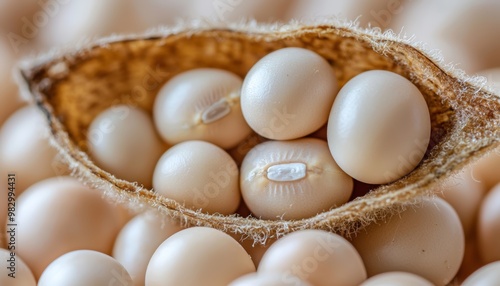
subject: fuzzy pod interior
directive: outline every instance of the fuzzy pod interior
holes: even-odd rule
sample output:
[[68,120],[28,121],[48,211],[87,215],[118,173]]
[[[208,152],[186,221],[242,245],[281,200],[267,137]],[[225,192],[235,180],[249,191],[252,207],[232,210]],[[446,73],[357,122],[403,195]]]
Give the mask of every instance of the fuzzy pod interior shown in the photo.
[[[332,21],[313,25],[293,23],[288,25],[242,25],[214,28],[197,26],[169,28],[148,35],[105,39],[68,53],[55,53],[26,63],[20,70],[21,87],[30,94],[38,106],[46,115],[53,142],[78,178],[115,199],[138,209],[152,207],[180,222],[185,226],[206,226],[241,235],[262,243],[269,238],[275,238],[300,229],[322,229],[348,236],[360,228],[376,220],[395,213],[418,202],[418,196],[432,195],[432,188],[473,160],[500,145],[500,97],[482,86],[480,81],[444,65],[407,39],[400,38],[392,34],[359,28],[354,25]],[[136,184],[119,179],[94,164],[87,153],[86,131],[94,117],[106,108],[119,103],[136,105],[150,112],[158,89],[173,76],[187,70],[203,67],[212,67],[228,70],[244,77],[253,64],[268,53],[286,47],[302,47],[318,53],[332,65],[341,87],[354,76],[367,70],[380,69],[395,72],[407,78],[419,88],[428,104],[432,120],[431,143],[421,164],[408,175],[393,183],[381,186],[363,196],[341,206],[306,219],[291,221],[266,221],[251,217],[211,215],[188,209],[173,200],[163,197]]]

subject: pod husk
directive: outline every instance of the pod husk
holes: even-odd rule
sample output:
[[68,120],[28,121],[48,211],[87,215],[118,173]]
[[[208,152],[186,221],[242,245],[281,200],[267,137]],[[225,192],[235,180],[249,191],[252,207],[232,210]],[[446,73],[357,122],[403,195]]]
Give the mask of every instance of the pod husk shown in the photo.
[[[417,202],[420,195],[431,195],[435,186],[470,162],[499,145],[500,102],[499,97],[486,88],[480,78],[471,78],[449,66],[445,66],[410,39],[398,37],[394,34],[359,28],[351,23],[341,23],[332,20],[318,24],[259,25],[254,23],[217,28],[200,25],[166,28],[141,36],[115,37],[97,41],[75,51],[64,53],[53,53],[29,62],[20,69],[21,84],[45,114],[50,128],[52,140],[72,170],[74,175],[90,186],[100,190],[114,199],[137,209],[154,208],[187,226],[207,226],[243,236],[262,243],[268,238],[275,238],[300,229],[322,229],[348,236],[360,228],[387,215],[394,214]],[[333,68],[341,86],[354,76],[364,71],[375,69],[389,70],[405,77],[415,84],[423,94],[429,107],[432,121],[431,142],[424,159],[416,169],[400,180],[377,188],[365,195],[341,206],[306,219],[291,221],[267,221],[251,217],[211,215],[188,209],[177,203],[137,184],[119,179],[95,165],[87,153],[86,131],[93,118],[104,109],[119,103],[133,104],[151,112],[155,96],[162,84],[174,75],[193,68],[212,67],[229,70],[243,77],[255,62],[270,52],[286,47],[301,47],[314,51],[327,59]]]

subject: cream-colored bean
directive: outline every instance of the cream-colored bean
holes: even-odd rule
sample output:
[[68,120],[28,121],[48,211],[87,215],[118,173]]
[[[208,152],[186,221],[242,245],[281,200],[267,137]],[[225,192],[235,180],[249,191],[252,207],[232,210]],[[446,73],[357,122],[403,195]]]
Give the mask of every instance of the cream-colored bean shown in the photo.
[[417,275],[411,273],[405,272],[387,272],[381,274],[375,275],[364,282],[359,286],[434,286],[429,281]]
[[96,190],[91,190],[73,178],[67,177],[58,177],[44,180],[32,186],[21,195],[16,202],[17,210],[16,216],[17,222],[17,241],[18,247],[17,252],[31,269],[35,277],[39,277],[47,265],[59,256],[72,250],[85,249],[95,250],[110,254],[114,239],[120,228],[120,216],[112,206],[101,197],[101,193]]
[[381,70],[375,70],[362,73],[356,76],[344,85],[337,96],[333,105],[328,123],[328,143],[333,157],[342,170],[355,179],[369,184],[384,184],[398,179],[412,171],[420,162],[426,151],[430,140],[431,122],[429,111],[425,100],[418,88],[407,79],[397,74]]
[[241,94],[241,104],[243,115],[250,126],[256,133],[269,139],[286,140],[303,137],[317,130],[327,121],[329,112],[338,90],[336,77],[329,63],[318,54],[303,48],[284,48],[271,53],[262,58],[253,66],[244,79]]
[[292,276],[288,276],[276,273],[252,273],[243,276],[231,282],[228,286],[310,286],[312,285],[296,277]]
[[0,285],[11,286],[36,286],[36,282],[35,278],[33,274],[27,265],[19,255],[15,251],[15,249],[9,250],[4,249],[0,249]]
[[346,19],[350,21],[358,20],[357,21],[361,27],[378,27],[384,30],[390,27],[391,22],[399,16],[404,9],[407,1],[403,0],[360,0],[342,1],[320,0],[297,0],[289,2],[292,3],[287,15],[289,19],[303,19],[310,21],[320,19],[329,19],[334,16],[340,19]]
[[77,250],[65,254],[59,257],[50,264],[44,271],[39,281],[38,286],[87,286],[91,285],[98,286],[108,286],[112,285],[129,286],[133,286],[132,280],[129,274],[121,264],[113,258],[105,254],[96,251],[88,250]]
[[500,285],[500,261],[496,261],[486,265],[482,267],[476,271],[465,280],[462,284],[462,286],[479,286],[477,285],[485,286],[489,286]]
[[80,44],[87,39],[92,38],[107,36],[113,33],[124,33],[141,32],[144,28],[137,27],[138,21],[136,13],[131,5],[132,0],[109,0],[103,1],[97,0],[75,1],[62,1],[52,1],[53,8],[45,13],[46,21],[45,25],[35,25],[39,34],[41,44],[47,48],[72,44]]
[[154,116],[155,124],[162,138],[168,143],[173,145],[188,140],[204,140],[226,149],[234,147],[252,132],[241,113],[240,100],[240,93],[242,81],[240,77],[228,71],[208,68],[201,68],[192,70],[179,74],[166,83],[159,92],[154,104]]
[[131,3],[137,12],[142,25],[146,28],[161,25],[173,25],[183,19],[193,19],[196,21],[206,22],[214,25],[228,23],[240,22],[244,20],[255,20],[261,22],[269,22],[282,20],[287,8],[290,4],[290,0],[272,0],[274,1],[260,0],[247,1],[235,0],[210,1],[202,0],[164,1],[149,0],[143,1],[136,1],[132,0]]
[[447,285],[456,274],[461,264],[464,253],[464,233],[458,216],[451,206],[440,198],[422,198],[418,205],[409,207],[400,214],[372,224],[359,232],[352,242],[362,257],[370,277],[384,272],[399,271],[414,273],[428,280],[438,286]]
[[478,247],[481,258],[484,263],[489,263],[495,261],[500,260],[500,247],[499,243],[500,231],[500,184],[497,184],[485,197],[481,205],[479,210],[477,230]]
[[122,264],[131,276],[135,286],[145,286],[145,276],[148,263],[155,251],[162,242],[175,233],[181,230],[179,224],[173,222],[166,218],[164,219],[158,217],[158,214],[146,213],[142,213],[135,217],[125,225],[118,235],[115,241],[112,255],[116,260]]
[[401,31],[409,36],[414,34],[415,40],[425,42],[429,49],[438,50],[444,57],[445,63],[452,63],[468,73],[473,73],[483,69],[500,65],[500,56],[498,56],[499,38],[483,32],[491,30],[491,28],[500,25],[498,14],[500,10],[500,2],[485,0],[441,0],[439,1],[404,1],[400,15],[388,24],[395,31]]
[[285,281],[293,281],[297,277],[316,286],[338,285],[357,286],[366,279],[366,271],[361,258],[357,251],[347,240],[336,234],[318,230],[302,230],[287,235],[274,243],[263,256],[258,269],[259,274],[274,273],[282,274]]
[[153,122],[149,114],[142,110],[136,107],[125,105],[117,105],[103,111],[94,119],[88,129],[87,136],[90,154],[97,164],[97,165],[119,178],[142,184],[147,188],[151,188],[153,174],[156,163],[166,148],[157,134],[155,130]]
[[153,255],[148,265],[146,276],[146,286],[181,285],[197,285],[212,286],[227,285],[238,277],[255,271],[255,267],[250,257],[239,243],[228,235],[222,232],[211,228],[201,227],[195,227],[180,231],[170,237],[161,244]]
[[157,164],[154,173],[153,185],[156,192],[168,198],[173,199],[181,203],[190,208],[210,213],[231,214],[235,212],[240,202],[240,193],[238,183],[238,179],[239,171],[237,165],[227,152],[215,145],[204,141],[198,141],[194,140],[177,144],[164,153]]
[[243,198],[248,207],[255,216],[265,219],[298,219],[310,217],[318,213],[340,205],[346,202],[352,193],[353,183],[352,179],[341,170],[335,162],[330,153],[326,142],[319,139],[305,138],[289,141],[268,141],[254,147],[246,156],[241,166],[240,185]]
[[33,184],[47,178],[66,174],[67,168],[56,159],[57,154],[57,150],[50,145],[48,137],[49,133],[46,120],[41,112],[34,106],[26,106],[15,112],[5,123],[0,130],[0,182],[2,186],[6,186],[8,173],[15,174],[16,180],[16,194],[19,195],[26,189]]

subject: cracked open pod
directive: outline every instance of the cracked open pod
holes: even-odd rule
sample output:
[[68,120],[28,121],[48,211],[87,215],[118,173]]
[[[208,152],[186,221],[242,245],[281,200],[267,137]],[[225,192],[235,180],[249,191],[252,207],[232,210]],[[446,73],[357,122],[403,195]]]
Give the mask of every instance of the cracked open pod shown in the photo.
[[[152,207],[188,226],[207,226],[249,237],[261,242],[270,237],[280,237],[287,233],[302,229],[323,229],[346,235],[367,224],[388,214],[396,213],[409,204],[415,203],[418,196],[432,194],[431,188],[472,160],[500,145],[500,98],[483,87],[484,83],[478,78],[472,78],[443,65],[405,39],[371,30],[365,30],[346,24],[334,22],[314,25],[297,24],[264,26],[254,25],[219,28],[193,27],[167,28],[156,34],[134,37],[105,39],[67,54],[54,54],[37,59],[21,69],[21,80],[25,90],[31,94],[38,107],[45,113],[51,132],[53,141],[77,177],[81,178],[85,183],[98,189],[118,200],[140,208]],[[86,134],[92,119],[104,109],[117,104],[133,104],[150,112],[159,88],[174,75],[193,68],[210,67],[227,70],[243,77],[258,60],[270,52],[287,47],[300,47],[314,51],[326,59],[333,68],[340,87],[360,72],[375,69],[387,70],[400,74],[415,84],[425,97],[431,116],[431,143],[422,162],[408,175],[390,184],[381,186],[365,195],[339,207],[306,219],[290,221],[267,221],[250,217],[211,215],[190,210],[171,200],[133,183],[122,180],[98,167],[88,156]]]

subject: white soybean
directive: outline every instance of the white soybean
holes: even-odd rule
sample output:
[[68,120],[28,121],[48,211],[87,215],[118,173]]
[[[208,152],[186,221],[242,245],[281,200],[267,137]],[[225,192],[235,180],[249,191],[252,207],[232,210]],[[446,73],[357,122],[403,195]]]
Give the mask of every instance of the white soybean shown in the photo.
[[340,169],[333,159],[329,151],[327,143],[323,140],[311,138],[304,138],[290,141],[270,141],[259,144],[248,153],[243,162],[241,168],[240,185],[243,198],[249,209],[258,217],[265,219],[299,219],[309,217],[344,203],[349,199],[353,188],[353,180]]
[[354,247],[344,238],[336,234],[318,230],[303,230],[289,234],[272,244],[263,257],[259,265],[258,274],[275,273],[282,274],[287,281],[293,280],[295,276],[302,280],[310,283],[316,286],[323,286],[336,285],[357,286],[366,279],[366,271],[360,256]]
[[78,250],[64,254],[52,262],[44,271],[39,281],[38,286],[90,286],[107,286],[112,285],[129,286],[133,286],[132,279],[124,267],[117,261],[113,258],[105,254],[96,251],[88,250]]
[[105,201],[97,190],[92,190],[84,186],[74,178],[66,177],[58,177],[44,180],[28,188],[16,201],[17,209],[16,217],[18,225],[16,230],[18,234],[16,242],[19,246],[16,251],[31,269],[37,279],[48,265],[59,256],[70,251],[81,249],[90,249],[107,253],[111,252],[114,239],[118,233],[121,221],[121,217],[111,204]]
[[405,272],[388,272],[380,274],[371,277],[359,286],[434,286],[429,281],[417,275],[411,273]]
[[36,281],[34,276],[29,268],[20,256],[16,253],[14,248],[12,252],[5,249],[0,249],[0,285],[11,286],[36,286]]
[[232,282],[227,286],[310,286],[312,285],[294,276],[286,275],[275,273],[253,273],[242,276]]
[[500,261],[496,261],[488,264],[484,266],[477,270],[468,277],[462,284],[462,286],[479,286],[477,285],[486,286],[493,286],[500,285]]
[[243,115],[252,129],[261,136],[271,139],[286,140],[303,137],[317,130],[327,121],[329,112],[338,90],[336,77],[329,63],[319,55],[306,49],[298,48],[284,48],[271,53],[261,59],[253,66],[244,79],[241,94],[241,103]]
[[87,134],[90,154],[100,167],[114,175],[118,178],[142,184],[147,188],[151,187],[153,174],[156,163],[166,148],[159,137],[156,133],[151,117],[144,111],[136,107],[124,105],[116,105],[102,112],[92,121]]
[[345,84],[338,94],[332,107],[328,124],[328,143],[333,156],[338,165],[349,175],[355,179],[369,184],[384,184],[398,179],[412,171],[419,163],[425,154],[430,138],[431,123],[429,111],[424,98],[418,88],[405,78],[395,73],[379,70],[373,70],[358,75]]
[[131,276],[135,286],[144,286],[145,282],[145,275],[148,263],[155,251],[162,242],[173,234],[181,230],[179,225],[167,219],[163,219],[152,214],[148,213],[143,213],[136,216],[124,226],[116,238],[113,250],[113,257],[125,267]]
[[153,255],[148,265],[146,276],[146,286],[181,285],[197,285],[212,286],[227,285],[232,281],[241,276],[255,271],[255,267],[250,257],[239,243],[228,235],[222,232],[211,228],[203,227],[193,227],[181,231],[171,236],[160,245]]
[[478,248],[481,259],[484,263],[488,263],[500,260],[500,247],[499,243],[500,231],[500,184],[498,184],[493,188],[491,189],[482,202],[479,209],[477,229]]
[[44,2],[46,7],[43,12],[39,12],[39,16],[38,21],[46,20],[41,26],[33,26],[39,33],[39,37],[40,41],[45,48],[50,48],[56,46],[62,46],[70,44],[81,44],[84,39],[100,37],[114,33],[129,33],[143,31],[137,28],[138,21],[136,9],[129,4],[134,0],[108,0],[104,1],[96,0],[77,1],[60,0]]
[[386,27],[399,31],[403,28],[403,32],[407,35],[415,35],[415,40],[427,43],[429,48],[439,50],[443,56],[446,63],[452,63],[468,73],[473,73],[486,68],[500,65],[500,59],[498,55],[499,38],[483,32],[491,27],[498,27],[500,20],[497,13],[500,9],[500,3],[496,1],[484,0],[442,0],[438,1],[387,1],[392,3],[399,2],[404,9],[400,9],[399,17],[386,13],[385,17]]
[[366,229],[360,230],[352,242],[362,257],[368,273],[370,277],[384,272],[399,271],[414,273],[428,280],[438,286],[447,285],[457,273],[461,265],[464,253],[465,238],[459,217],[450,205],[440,198],[423,198],[414,207],[410,206],[404,211],[397,215],[393,215],[385,220],[370,224]]
[[241,197],[238,182],[239,171],[237,165],[228,153],[216,145],[203,141],[192,140],[177,144],[164,153],[157,164],[154,173],[153,185],[156,192],[164,196],[175,200],[189,208],[210,213],[231,214],[235,212],[238,207]]
[[47,178],[65,174],[66,168],[56,160],[57,150],[49,144],[49,131],[42,113],[34,106],[26,106],[16,111],[5,123],[0,130],[0,181],[2,186],[6,186],[8,173],[16,174],[16,194],[19,195],[30,185]]
[[190,140],[202,140],[210,142],[226,149],[236,146],[241,141],[250,134],[251,130],[242,115],[240,104],[240,93],[242,82],[240,77],[230,72],[224,70],[204,68],[187,71],[173,77],[159,92],[154,104],[154,118],[156,126],[163,139],[171,145]]

